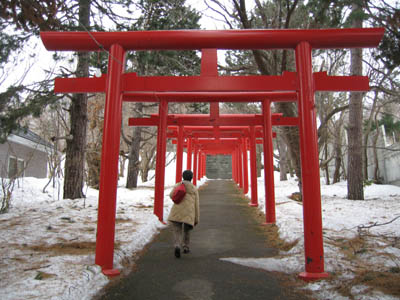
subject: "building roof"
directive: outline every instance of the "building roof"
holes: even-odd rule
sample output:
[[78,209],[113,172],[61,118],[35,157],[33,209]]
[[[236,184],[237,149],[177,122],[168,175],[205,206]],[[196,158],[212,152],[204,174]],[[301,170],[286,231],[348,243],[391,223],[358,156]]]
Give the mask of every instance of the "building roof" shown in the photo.
[[12,133],[15,135],[21,137],[30,141],[36,144],[40,144],[46,147],[53,147],[53,145],[35,133],[28,129],[20,129]]
[[13,133],[8,136],[7,141],[15,143],[20,144],[33,149],[38,150],[42,152],[47,153],[52,149],[55,147],[52,144],[30,130],[21,128],[12,132]]

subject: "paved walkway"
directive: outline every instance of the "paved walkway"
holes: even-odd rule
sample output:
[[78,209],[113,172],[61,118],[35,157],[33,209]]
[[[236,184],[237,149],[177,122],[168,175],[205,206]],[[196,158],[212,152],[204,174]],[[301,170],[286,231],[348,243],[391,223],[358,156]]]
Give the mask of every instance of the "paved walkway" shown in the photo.
[[251,216],[251,208],[242,200],[232,181],[221,180],[210,181],[200,191],[200,223],[192,232],[191,253],[182,255],[180,259],[174,257],[172,242],[172,234],[169,228],[162,231],[149,248],[137,262],[136,270],[106,291],[101,299],[132,299],[143,300],[147,299],[168,300],[242,300],[249,299],[253,300],[262,299],[305,299],[303,295],[294,293],[281,285],[272,273],[257,269],[246,267],[220,260],[220,258],[237,257],[264,257],[273,256],[277,251],[268,247],[260,226]]

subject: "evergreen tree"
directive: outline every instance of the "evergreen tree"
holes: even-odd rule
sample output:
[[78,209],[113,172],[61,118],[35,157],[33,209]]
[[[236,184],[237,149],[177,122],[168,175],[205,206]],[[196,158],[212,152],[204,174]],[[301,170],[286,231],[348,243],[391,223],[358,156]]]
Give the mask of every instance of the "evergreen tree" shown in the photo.
[[48,104],[52,103],[58,99],[52,91],[50,80],[45,80],[28,86],[21,83],[17,82],[10,86],[4,86],[6,78],[18,63],[19,65],[18,56],[23,55],[25,50],[24,46],[31,37],[38,35],[40,30],[54,30],[60,28],[60,23],[56,15],[63,12],[65,8],[62,1],[28,1],[19,0],[15,1],[0,1],[0,86],[4,92],[0,92],[0,142],[4,142],[9,134],[22,126],[21,122],[28,116],[32,116],[37,117]]
[[[112,27],[122,29],[126,28],[125,24],[133,20],[129,15],[133,2],[122,0],[104,0],[100,1],[82,0],[71,1],[52,0],[30,1],[19,0],[15,1],[2,1],[0,5],[0,27],[18,30],[15,36],[3,34],[1,43],[7,45],[1,50],[2,62],[11,55],[11,50],[18,49],[32,36],[37,36],[41,30],[82,31],[94,29],[99,30],[106,30]],[[68,71],[66,67],[58,74],[53,74],[51,79],[36,84],[32,87],[20,86],[10,87],[7,92],[0,95],[0,105],[3,109],[0,118],[0,136],[5,137],[15,128],[19,127],[22,119],[29,115],[40,114],[47,104],[56,101],[62,97],[56,97],[52,91],[53,79],[58,75],[64,77],[71,75],[79,77],[87,77],[89,73],[89,53],[76,53],[72,60],[78,61],[76,70]],[[75,94],[70,97],[70,132],[67,136],[67,144],[65,168],[64,197],[73,199],[83,197],[84,162],[86,146],[87,110],[87,94]],[[128,13],[124,15],[119,15],[117,6],[125,8]],[[58,53],[53,56],[60,60],[66,57]],[[107,28],[103,24],[108,23]],[[29,97],[25,96],[29,92]]]

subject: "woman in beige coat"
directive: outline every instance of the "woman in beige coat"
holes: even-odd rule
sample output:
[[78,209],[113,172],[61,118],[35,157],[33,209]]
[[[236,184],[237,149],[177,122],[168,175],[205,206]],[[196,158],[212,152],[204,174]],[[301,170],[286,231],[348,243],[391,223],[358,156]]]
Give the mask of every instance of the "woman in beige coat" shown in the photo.
[[[174,244],[175,248],[174,253],[177,258],[180,258],[181,248],[183,248],[183,253],[189,253],[190,233],[194,226],[199,223],[199,196],[197,188],[191,183],[194,174],[189,170],[185,170],[182,175],[184,184],[186,189],[186,193],[182,201],[178,204],[174,204],[169,215],[168,220],[171,224],[174,236]],[[174,192],[175,188],[181,184],[181,182],[175,185],[170,194],[171,199]]]

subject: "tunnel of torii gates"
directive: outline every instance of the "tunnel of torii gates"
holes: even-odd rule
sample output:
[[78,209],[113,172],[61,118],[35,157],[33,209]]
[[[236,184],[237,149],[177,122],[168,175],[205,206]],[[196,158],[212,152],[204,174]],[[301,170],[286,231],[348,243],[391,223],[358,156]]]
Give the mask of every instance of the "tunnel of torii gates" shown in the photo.
[[[182,178],[183,147],[187,149],[187,158],[186,167],[194,172],[193,184],[197,185],[197,180],[200,180],[206,174],[206,155],[230,155],[232,158],[232,179],[243,189],[243,193],[247,194],[249,190],[248,173],[248,157],[247,152],[251,151],[250,157],[251,193],[251,206],[258,206],[257,179],[256,144],[262,144],[263,140],[262,138],[263,132],[261,126],[225,126],[221,127],[201,126],[196,127],[192,126],[168,126],[167,138],[173,138],[172,143],[177,145],[176,158],[176,182],[179,182]],[[275,215],[270,216],[266,210],[266,215],[267,223],[274,223]],[[272,137],[276,136],[276,132],[272,132]],[[192,154],[194,162],[192,169]],[[266,198],[273,200],[274,196]],[[292,119],[297,122],[297,117]],[[273,192],[273,188],[267,190]]]
[[[55,83],[55,93],[106,93],[104,120],[95,262],[102,268],[104,274],[112,276],[120,273],[113,267],[117,186],[118,176],[118,164],[123,101],[159,102],[157,149],[155,195],[159,201],[153,206],[156,214],[163,204],[165,159],[167,126],[251,126],[263,126],[263,143],[271,143],[271,126],[270,105],[272,101],[297,101],[298,115],[296,124],[299,128],[302,186],[305,265],[305,271],[298,275],[305,280],[312,280],[327,277],[324,266],[321,201],[316,117],[314,95],[316,91],[369,91],[369,80],[365,76],[327,76],[325,72],[312,73],[312,50],[316,49],[377,47],[384,33],[384,28],[353,28],[349,29],[328,29],[306,30],[296,29],[274,30],[185,30],[118,32],[41,32],[41,38],[47,50],[62,51],[109,51],[108,73],[98,78],[56,78]],[[262,50],[283,49],[294,50],[296,63],[296,72],[285,72],[280,76],[218,76],[216,49],[251,50]],[[202,50],[201,72],[199,76],[139,76],[135,73],[125,72],[125,53],[132,50]],[[168,102],[262,102],[262,116],[221,116],[214,118],[213,113],[202,118],[178,117],[176,121],[168,116]],[[271,145],[264,148],[265,164],[264,172],[272,171],[272,155],[267,155]],[[271,184],[265,187],[273,189],[273,177],[265,173],[266,181],[272,180]],[[274,201],[267,196],[267,206]],[[273,207],[267,207],[267,211],[274,211]]]
[[[248,181],[248,158],[247,151],[250,150],[251,200],[250,206],[258,206],[256,148],[256,144],[262,144],[264,137],[263,126],[259,125],[225,126],[193,126],[197,124],[218,123],[222,120],[233,122],[237,124],[242,123],[248,124],[250,118],[254,124],[260,124],[264,122],[262,114],[240,114],[218,115],[218,103],[211,103],[210,115],[198,114],[179,115],[171,114],[167,116],[167,131],[166,138],[173,139],[172,143],[177,145],[176,158],[176,182],[180,182],[182,178],[183,164],[183,149],[187,148],[187,157],[186,168],[192,170],[195,175],[193,179],[194,184],[205,175],[206,167],[206,155],[230,155],[232,159],[232,178],[243,190],[245,195],[249,190]],[[275,211],[272,162],[267,171],[269,181],[266,181],[266,200],[272,200],[265,207],[270,209],[266,213],[266,223],[275,223]],[[280,114],[271,114],[271,124],[267,130],[272,131],[271,126],[298,126],[298,117],[284,117]],[[154,114],[149,118],[129,118],[129,126],[157,126],[159,119],[159,115]],[[264,144],[266,157],[273,158],[272,137],[276,136],[276,132],[266,133],[270,142]],[[162,220],[163,207],[157,207],[155,213]],[[281,94],[286,98],[295,100],[296,94]],[[191,124],[191,126],[185,125],[170,125],[175,123],[184,124]],[[154,202],[159,203],[157,194]]]

